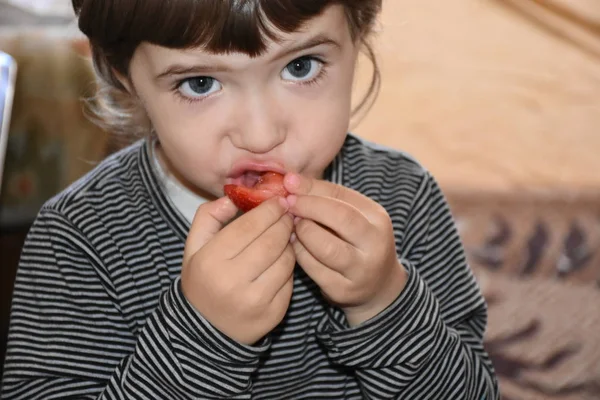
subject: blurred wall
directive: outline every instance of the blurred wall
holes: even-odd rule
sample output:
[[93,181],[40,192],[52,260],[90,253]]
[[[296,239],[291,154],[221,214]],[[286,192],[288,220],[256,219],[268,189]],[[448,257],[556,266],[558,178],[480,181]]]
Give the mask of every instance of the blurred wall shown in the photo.
[[[409,151],[431,169],[445,187],[502,191],[529,189],[600,189],[600,19],[600,2],[592,0],[384,0],[384,11],[376,48],[382,68],[383,84],[379,100],[354,131],[367,138]],[[364,67],[358,78],[363,84],[370,72]]]

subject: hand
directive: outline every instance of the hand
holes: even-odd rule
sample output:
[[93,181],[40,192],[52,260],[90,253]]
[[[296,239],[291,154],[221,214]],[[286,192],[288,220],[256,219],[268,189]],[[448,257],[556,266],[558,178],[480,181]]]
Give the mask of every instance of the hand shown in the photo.
[[295,238],[292,239],[294,250],[298,262],[306,272],[319,286],[325,297],[344,311],[351,326],[355,326],[377,315],[391,304],[401,293],[407,281],[407,273],[397,258],[393,228],[390,218],[385,209],[377,203],[357,192],[339,185],[323,181],[305,178],[295,174],[288,174],[284,181],[286,188],[291,194],[287,199],[290,206],[290,213],[296,216]]
[[227,336],[243,344],[252,345],[273,329],[283,318],[288,308],[293,288],[293,271],[296,259],[289,241],[294,227],[292,217],[287,213],[288,207],[284,199],[271,199],[253,210],[241,216],[223,228],[226,223],[233,219],[238,210],[227,197],[204,204],[197,211],[186,242],[181,278],[182,290],[189,302],[214,326]]

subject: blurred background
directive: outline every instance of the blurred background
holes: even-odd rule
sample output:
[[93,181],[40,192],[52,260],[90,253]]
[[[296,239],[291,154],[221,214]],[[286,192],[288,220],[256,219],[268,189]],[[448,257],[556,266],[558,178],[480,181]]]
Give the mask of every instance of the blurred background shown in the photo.
[[[539,399],[583,400],[600,398],[600,6],[599,0],[384,0],[384,11],[374,42],[383,78],[381,93],[369,114],[356,121],[353,131],[368,139],[409,152],[422,162],[438,179],[449,200],[470,261],[490,306],[486,346],[496,365],[504,400]],[[69,0],[0,0],[0,50],[12,55],[19,67],[0,196],[0,354],[3,359],[13,280],[23,239],[41,204],[90,169],[116,147],[108,134],[93,126],[84,115],[81,99],[94,93],[94,85],[86,41],[76,31]],[[371,66],[362,60],[357,79],[357,98],[370,78]]]

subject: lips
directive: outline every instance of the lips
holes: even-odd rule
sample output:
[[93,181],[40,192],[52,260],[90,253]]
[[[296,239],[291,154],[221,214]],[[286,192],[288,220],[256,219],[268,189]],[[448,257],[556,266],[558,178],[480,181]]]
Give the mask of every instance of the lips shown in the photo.
[[280,162],[269,162],[249,160],[243,160],[234,164],[234,165],[225,182],[227,184],[249,187],[254,187],[264,173],[269,172],[274,172],[282,175],[286,175],[286,170]]

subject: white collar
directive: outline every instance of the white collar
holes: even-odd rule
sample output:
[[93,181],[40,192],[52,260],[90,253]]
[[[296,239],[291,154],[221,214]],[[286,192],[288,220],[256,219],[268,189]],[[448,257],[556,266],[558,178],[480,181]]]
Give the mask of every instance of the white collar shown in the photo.
[[150,146],[151,152],[151,159],[158,178],[167,196],[176,208],[191,225],[195,214],[199,206],[208,200],[193,192],[183,185],[170,173],[168,173],[162,165],[156,153],[157,140]]

